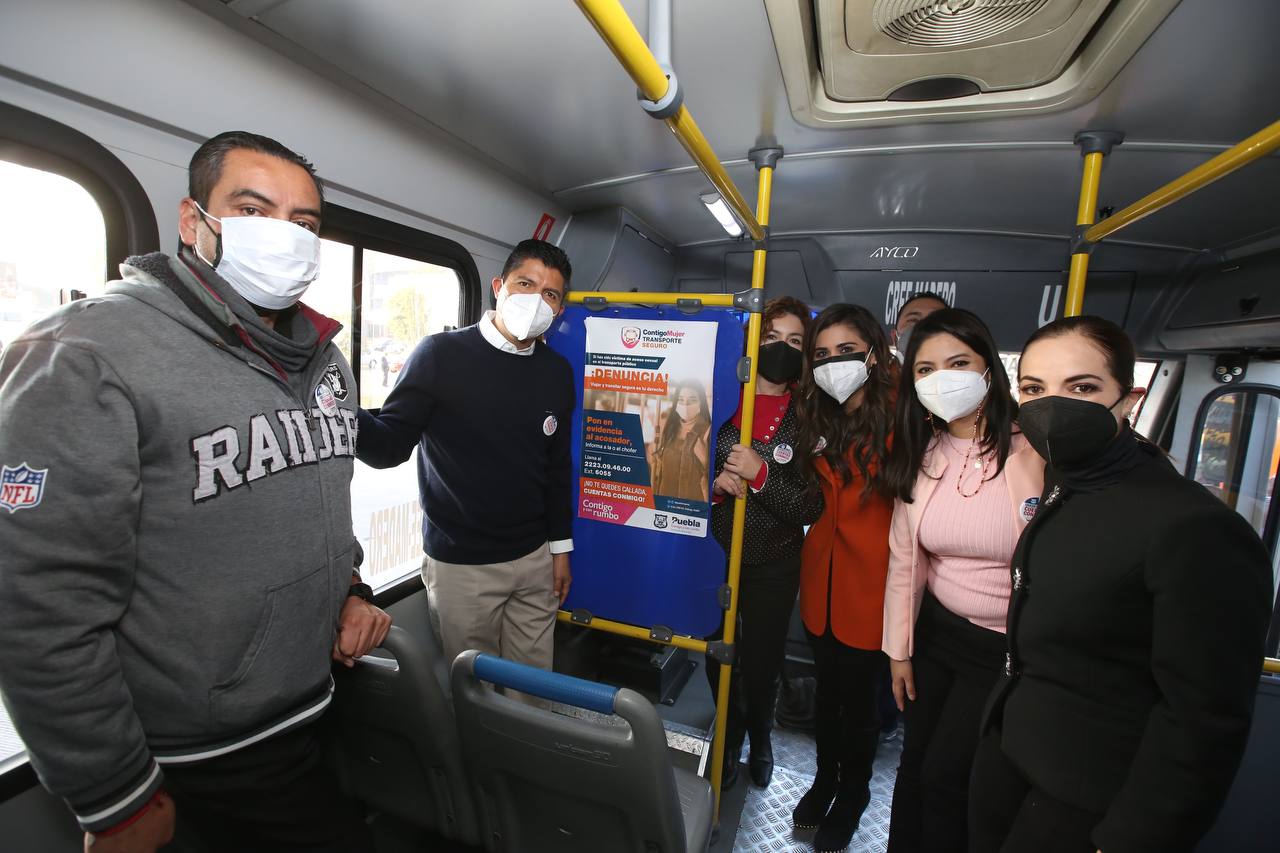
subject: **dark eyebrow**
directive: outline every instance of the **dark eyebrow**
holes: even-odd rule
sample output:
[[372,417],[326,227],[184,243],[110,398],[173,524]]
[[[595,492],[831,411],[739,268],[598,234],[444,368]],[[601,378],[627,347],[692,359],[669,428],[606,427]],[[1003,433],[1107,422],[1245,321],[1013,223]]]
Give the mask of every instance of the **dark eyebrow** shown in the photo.
[[949,361],[953,360],[957,358],[966,358],[970,357],[970,354],[966,352],[961,352],[949,356],[943,361]]
[[272,200],[258,191],[247,188],[240,188],[231,194],[231,199],[241,199],[246,198],[256,200],[267,206],[275,209],[276,203]]
[[1101,377],[1091,374],[1081,374],[1076,376],[1068,377],[1065,381],[1069,383],[1076,382],[1085,379],[1092,379],[1102,383],[1106,382]]
[[[232,200],[243,199],[250,199],[255,200],[268,207],[275,209],[277,206],[275,202],[260,192],[249,188],[242,188],[235,191],[231,196]],[[304,206],[303,208],[294,208],[290,213],[290,217],[308,216],[320,221],[322,211]]]
[[1019,375],[1019,382],[1025,381],[1044,382],[1039,378],[1027,375]]

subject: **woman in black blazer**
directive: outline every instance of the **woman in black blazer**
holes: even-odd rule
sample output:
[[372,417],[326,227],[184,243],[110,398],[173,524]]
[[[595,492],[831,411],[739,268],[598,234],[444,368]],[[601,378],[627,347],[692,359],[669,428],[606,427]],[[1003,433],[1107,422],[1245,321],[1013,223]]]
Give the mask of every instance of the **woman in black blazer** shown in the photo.
[[1019,371],[1020,427],[1046,462],[1045,493],[1013,556],[1005,677],[991,698],[971,782],[970,849],[973,853],[1172,853],[1191,850],[1212,824],[1227,794],[1246,743],[1264,651],[1272,588],[1269,555],[1249,524],[1199,485],[1178,475],[1163,453],[1132,430],[1125,419],[1145,390],[1133,387],[1134,349],[1124,333],[1110,321],[1088,316],[1060,319],[1035,333],[1024,348]]

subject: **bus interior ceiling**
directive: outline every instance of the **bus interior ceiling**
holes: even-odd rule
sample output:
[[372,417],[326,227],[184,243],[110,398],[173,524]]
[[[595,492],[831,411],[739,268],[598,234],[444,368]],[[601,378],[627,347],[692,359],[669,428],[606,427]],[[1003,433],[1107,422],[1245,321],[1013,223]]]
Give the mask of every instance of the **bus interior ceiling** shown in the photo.
[[[580,289],[739,290],[749,285],[749,243],[728,238],[698,199],[711,188],[664,126],[639,110],[630,80],[573,4],[483,0],[461,5],[390,0],[359,6],[336,0],[123,2],[60,2],[7,5],[0,93],[9,103],[67,122],[101,141],[137,173],[165,224],[182,192],[183,166],[197,140],[224,128],[245,126],[290,141],[318,164],[332,201],[443,234],[467,246],[486,280],[510,245],[533,231],[544,212],[558,220],[552,233],[578,262]],[[776,144],[785,150],[774,192],[767,290],[793,293],[819,306],[846,298],[892,308],[894,297],[909,288],[943,289],[997,323],[1001,347],[1012,348],[1058,307],[1080,177],[1076,131],[1100,129],[1126,133],[1104,166],[1098,207],[1118,209],[1276,119],[1280,101],[1273,84],[1280,62],[1269,41],[1280,23],[1280,7],[1268,0],[1181,1],[1097,96],[1069,109],[1009,117],[814,128],[793,116],[766,5],[727,1],[676,4],[672,57],[687,103],[733,179],[751,201],[755,182],[747,148]],[[1257,346],[1280,316],[1274,292],[1241,308],[1275,264],[1280,158],[1269,157],[1124,230],[1095,249],[1089,302],[1125,324],[1145,354],[1218,347],[1214,326],[1246,320],[1261,332],[1233,340]],[[1206,290],[1196,305],[1213,323],[1193,333],[1164,334],[1191,283]],[[55,33],[76,51],[50,50],[33,32]],[[623,4],[643,31],[647,4],[634,0]]]
[[[174,249],[173,216],[186,190],[186,164],[200,141],[224,129],[245,129],[277,138],[315,162],[331,203],[455,240],[473,257],[484,291],[513,245],[553,216],[551,235],[572,257],[576,289],[734,293],[750,286],[752,242],[728,237],[699,199],[712,188],[662,122],[648,117],[636,103],[635,86],[573,2],[478,0],[426,3],[411,0],[111,0],[0,0],[0,146],[13,134],[4,127],[5,105],[62,123],[105,145],[142,183],[159,228],[161,249]],[[914,291],[933,290],[988,320],[1002,350],[1017,351],[1034,328],[1061,314],[1081,173],[1079,130],[1121,131],[1126,139],[1105,158],[1098,208],[1117,210],[1280,118],[1280,4],[1272,0],[1147,0],[1169,11],[1129,60],[1093,90],[1042,109],[966,118],[962,111],[909,121],[828,122],[804,113],[780,66],[773,14],[819,4],[794,0],[701,0],[675,4],[671,56],[687,105],[748,203],[755,203],[756,174],[747,150],[764,145],[784,148],[773,188],[766,294],[793,294],[815,306],[859,301],[891,323],[898,304]],[[1145,358],[1244,350],[1274,357],[1280,343],[1280,156],[1270,155],[1105,240],[1093,252],[1084,307],[1121,322]],[[643,33],[647,0],[624,0],[623,5]]]

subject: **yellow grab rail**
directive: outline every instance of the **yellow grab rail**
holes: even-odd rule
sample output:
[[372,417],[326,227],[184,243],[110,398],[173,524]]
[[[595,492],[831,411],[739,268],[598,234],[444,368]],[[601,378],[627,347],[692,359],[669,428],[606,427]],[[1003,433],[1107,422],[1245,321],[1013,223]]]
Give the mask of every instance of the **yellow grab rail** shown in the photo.
[[1091,227],[1085,233],[1085,240],[1095,243],[1123,228],[1163,208],[1251,162],[1280,148],[1280,121],[1277,121],[1199,166]]
[[667,639],[656,638],[646,629],[639,626],[593,617],[589,623],[575,622],[571,612],[560,609],[557,613],[558,621],[582,626],[626,637],[645,640],[661,645],[668,645],[693,651],[706,653],[707,641],[681,635],[674,635]]
[[[669,82],[667,76],[618,0],[574,0],[646,98],[654,102],[660,101],[667,93]],[[678,140],[743,224],[753,240],[761,241],[765,238],[762,226],[735,185],[686,107],[682,105],[675,114],[664,120]]]
[[1265,673],[1280,674],[1280,659],[1267,657],[1264,660],[1263,670]]
[[[1101,151],[1094,151],[1084,155],[1084,163],[1076,223],[1078,227],[1092,225],[1096,215],[1098,191],[1104,155]],[[1064,315],[1069,317],[1078,315],[1082,312],[1085,286],[1089,261],[1088,251],[1079,251],[1071,255],[1071,261]]]
[[[746,490],[735,499],[727,577],[731,598],[725,615],[722,641],[731,648],[735,648],[736,619],[745,527],[746,495]],[[719,821],[719,815],[732,664],[721,662],[716,702],[716,719],[712,750],[711,782],[715,796],[715,820]],[[742,394],[740,443],[750,448],[753,428],[758,356],[762,329],[762,311],[755,311],[749,314],[747,331],[746,352],[750,358],[749,375]],[[757,207],[756,215],[761,225],[768,226],[774,167],[763,164],[759,169]],[[753,251],[752,288],[763,295],[767,251],[762,246]]]

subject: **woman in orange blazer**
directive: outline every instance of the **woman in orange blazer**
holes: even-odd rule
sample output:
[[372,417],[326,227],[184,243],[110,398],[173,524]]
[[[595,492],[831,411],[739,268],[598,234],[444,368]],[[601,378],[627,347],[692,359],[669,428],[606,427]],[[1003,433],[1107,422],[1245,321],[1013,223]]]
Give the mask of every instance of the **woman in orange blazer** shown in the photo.
[[904,745],[895,787],[888,853],[964,853],[967,849],[967,809],[970,772],[977,747],[980,717],[987,698],[1002,672],[1010,591],[1010,560],[1022,529],[1034,515],[1043,486],[1044,462],[1014,428],[1015,408],[1008,379],[989,330],[975,314],[959,309],[944,309],[917,323],[903,357],[894,443],[886,475],[895,497],[884,608],[883,649],[891,660],[895,698],[905,717]]
[[809,530],[802,549],[800,609],[813,649],[817,674],[816,717],[817,775],[792,814],[796,828],[817,828],[813,846],[819,853],[846,849],[870,797],[869,785],[878,738],[877,680],[885,665],[881,645],[883,607],[892,501],[883,477],[891,439],[895,386],[894,365],[882,327],[870,312],[859,306],[838,303],[825,309],[814,321],[804,344],[807,369],[801,387],[799,442],[806,452],[805,474],[824,494],[825,511]]

